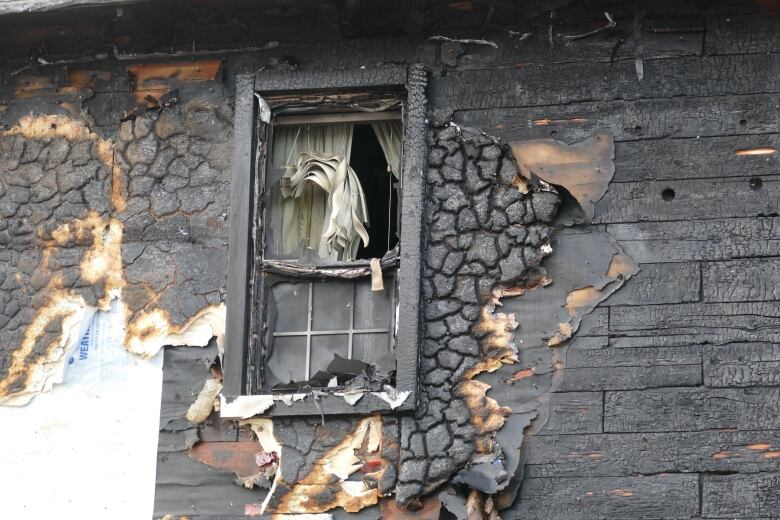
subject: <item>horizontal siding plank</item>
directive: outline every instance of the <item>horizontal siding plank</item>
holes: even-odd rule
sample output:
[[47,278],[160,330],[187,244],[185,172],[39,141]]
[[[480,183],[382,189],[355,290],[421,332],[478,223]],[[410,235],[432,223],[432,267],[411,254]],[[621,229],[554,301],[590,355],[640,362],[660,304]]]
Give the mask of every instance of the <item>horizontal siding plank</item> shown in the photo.
[[780,342],[780,302],[747,302],[743,303],[700,303],[667,305],[612,307],[610,317],[611,346],[619,347],[634,347],[709,344],[719,345],[747,341]]
[[715,519],[780,518],[780,472],[770,473],[722,475],[702,475],[702,517],[710,519]]
[[780,258],[753,258],[719,262],[705,263],[703,267],[703,301],[718,302],[728,301],[733,302],[764,301],[780,300]]
[[780,17],[774,16],[711,16],[706,21],[706,27],[707,33],[704,48],[705,54],[736,54],[780,52]]
[[688,519],[698,514],[698,476],[687,474],[668,474],[664,475],[625,477],[559,478],[529,478],[524,480],[517,506],[503,518],[545,520],[622,519]]
[[702,384],[701,358],[700,347],[605,348],[598,350],[578,348],[573,344],[567,354],[566,369],[559,391],[583,391],[639,389],[666,386],[694,386]]
[[[495,108],[480,110],[458,110],[454,116],[455,123],[465,126],[479,128],[489,134],[508,141],[552,137],[567,142],[582,141],[598,131],[608,131],[616,141],[647,139],[680,138],[777,133],[777,95],[761,94],[757,95],[694,98],[648,99],[634,101],[588,102],[529,108]],[[651,157],[644,161],[653,162]]]
[[615,293],[606,300],[606,305],[633,305],[683,303],[698,301],[700,296],[700,267],[698,263],[675,263],[641,264],[639,272],[631,278]]
[[602,432],[603,400],[603,392],[569,392],[565,393],[551,393],[549,418],[539,434],[544,435],[550,434],[597,433]]
[[464,109],[503,108],[554,105],[587,101],[635,100],[645,98],[695,97],[774,93],[780,89],[780,62],[775,55],[750,54],[701,57],[686,57],[658,60],[644,60],[644,77],[639,81],[633,60],[610,63],[531,64],[511,69],[506,68],[474,71],[450,71],[446,76],[433,79],[429,92],[431,102],[442,107],[459,107]]
[[777,469],[776,456],[780,456],[780,431],[709,432],[644,433],[628,433],[585,435],[535,436],[529,439],[526,463],[526,476],[531,477],[573,477],[612,476],[682,472],[738,471],[748,473]]
[[772,216],[780,213],[780,176],[766,176],[761,181],[761,186],[755,186],[749,177],[736,177],[713,179],[673,180],[634,182],[612,184],[596,206],[593,222],[602,224],[649,221],[692,220]]
[[698,431],[718,429],[751,430],[767,430],[780,429],[780,388],[685,388],[664,388],[629,391],[607,391],[605,397],[604,428],[606,432],[626,432]]
[[780,386],[780,345],[768,343],[739,343],[719,346],[705,346],[702,354],[703,360],[703,367],[704,385],[712,387]]
[[559,389],[564,392],[577,391],[622,390],[652,388],[662,386],[696,386],[702,384],[701,364],[693,365],[674,365],[642,367],[622,367],[618,369],[612,367],[566,368],[564,379]]
[[780,256],[780,218],[772,217],[755,218],[721,219],[690,221],[634,223],[607,225],[607,230],[636,262],[679,262],[697,260],[728,260],[743,257]]
[[647,140],[622,142],[616,143],[615,158],[615,173],[612,182],[632,182],[652,180],[666,180],[700,178],[753,177],[777,174],[780,163],[780,134],[766,134],[764,135],[742,135],[719,137]]

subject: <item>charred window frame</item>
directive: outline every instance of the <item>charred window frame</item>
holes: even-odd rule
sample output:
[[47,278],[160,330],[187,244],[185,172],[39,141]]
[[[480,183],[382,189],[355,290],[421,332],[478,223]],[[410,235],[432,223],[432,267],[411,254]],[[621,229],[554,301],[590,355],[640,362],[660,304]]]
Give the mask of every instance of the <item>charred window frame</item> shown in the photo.
[[[231,196],[229,266],[223,395],[227,403],[241,396],[280,397],[284,395],[263,386],[257,364],[262,363],[264,310],[263,303],[269,277],[280,277],[302,283],[330,279],[369,280],[372,271],[366,262],[335,263],[331,265],[303,266],[263,258],[264,200],[266,162],[272,137],[272,118],[294,107],[309,107],[312,113],[354,110],[357,105],[364,109],[373,102],[379,110],[391,99],[400,100],[403,130],[399,207],[399,254],[385,256],[381,261],[383,272],[397,274],[384,277],[385,287],[395,286],[395,298],[391,326],[395,331],[395,354],[396,360],[395,391],[407,395],[400,405],[392,406],[373,392],[368,392],[353,406],[327,388],[317,389],[317,397],[274,404],[264,415],[357,414],[413,410],[416,404],[418,377],[417,371],[420,330],[420,256],[422,235],[425,141],[426,74],[422,65],[391,67],[368,70],[303,73],[261,72],[255,75],[237,75],[235,108],[234,149]],[[368,330],[356,331],[350,323],[349,335],[372,332]]]

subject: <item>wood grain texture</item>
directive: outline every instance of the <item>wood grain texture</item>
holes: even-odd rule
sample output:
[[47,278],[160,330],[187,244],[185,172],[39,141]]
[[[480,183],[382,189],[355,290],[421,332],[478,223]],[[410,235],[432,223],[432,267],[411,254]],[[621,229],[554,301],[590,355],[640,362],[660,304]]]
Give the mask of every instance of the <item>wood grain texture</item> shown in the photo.
[[776,518],[780,509],[780,472],[770,472],[746,475],[742,474],[728,475],[702,475],[702,514],[704,518]]
[[780,255],[780,220],[776,217],[759,217],[755,218],[741,218],[664,222],[633,223],[608,225],[607,230],[623,247],[627,254],[639,263],[660,262],[679,262],[697,260],[727,260],[746,257],[763,257]]
[[596,205],[594,223],[604,224],[649,221],[657,222],[682,220],[687,221],[723,218],[761,217],[775,215],[780,212],[780,176],[764,176],[759,189],[751,183],[752,177],[734,177],[711,179],[649,181],[613,184],[605,195]]
[[780,385],[780,345],[773,343],[736,343],[719,346],[705,346],[702,354],[704,385],[712,387],[767,387]]
[[615,519],[688,519],[698,514],[698,474],[667,474],[663,475],[623,477],[574,477],[528,478],[523,483],[518,504],[506,518],[518,519],[529,518],[550,520]]
[[[570,143],[585,139],[596,132],[605,131],[613,135],[615,142],[641,139],[688,138],[777,133],[777,95],[771,94],[718,97],[716,103],[709,97],[656,99],[642,99],[631,101],[593,102],[577,102],[538,107],[514,108],[458,109],[454,121],[465,126],[477,127],[490,134],[508,140],[529,139],[551,137]],[[645,157],[645,164],[652,164],[653,157]]]
[[644,64],[644,79],[638,80],[634,62],[547,64],[529,65],[517,68],[451,72],[432,85],[431,100],[438,106],[456,106],[462,109],[501,108],[568,104],[575,102],[601,102],[655,98],[720,96],[778,92],[780,64],[773,55],[752,54],[737,56],[685,57],[661,60],[646,60]]
[[577,435],[535,436],[529,439],[527,464],[526,468],[528,477],[549,477],[570,476],[574,477],[615,476],[684,472],[738,472],[752,473],[777,469],[777,460],[773,457],[780,452],[780,432],[771,430],[728,432],[715,431],[660,433],[621,433],[593,435]]
[[780,388],[691,388],[667,387],[646,390],[605,392],[604,428],[606,432],[640,432],[697,431],[717,429],[752,430],[780,430]]
[[780,302],[745,302],[743,303],[697,303],[673,305],[656,305],[615,307],[611,309],[610,324],[611,344],[616,347],[666,346],[703,344],[707,343],[717,345],[744,341],[761,342],[780,342]]
[[776,174],[780,165],[780,134],[760,134],[690,138],[628,141],[616,144],[614,182],[635,182],[655,180],[675,180],[709,178],[742,177],[759,177]]
[[623,287],[609,298],[604,304],[608,305],[631,305],[677,303],[684,303],[698,301],[700,296],[700,280],[701,276],[699,263],[676,263],[644,264],[640,266],[640,272],[627,281]]
[[582,349],[572,345],[567,353],[567,365],[559,391],[582,391],[638,389],[668,386],[694,386],[702,384],[701,354],[699,347],[667,347]]
[[709,262],[704,264],[702,269],[703,295],[704,301],[715,302],[725,302],[774,301],[780,299],[780,258],[751,258],[721,262]]
[[552,394],[550,400],[550,413],[549,418],[540,435],[557,434],[588,433],[600,433],[602,429],[603,392],[567,392]]

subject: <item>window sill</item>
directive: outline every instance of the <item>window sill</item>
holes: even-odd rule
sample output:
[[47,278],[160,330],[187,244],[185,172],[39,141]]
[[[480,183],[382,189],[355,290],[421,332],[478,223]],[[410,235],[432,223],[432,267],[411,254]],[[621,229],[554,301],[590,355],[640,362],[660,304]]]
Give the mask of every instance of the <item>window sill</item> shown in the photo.
[[[220,414],[223,419],[245,419],[258,416],[308,416],[335,415],[364,415],[368,413],[396,413],[413,411],[415,407],[415,393],[410,391],[384,392],[364,392],[359,400],[350,404],[351,396],[338,391],[330,393],[323,392],[288,393],[284,394],[262,394],[238,396],[220,396]],[[393,399],[391,392],[396,394]]]

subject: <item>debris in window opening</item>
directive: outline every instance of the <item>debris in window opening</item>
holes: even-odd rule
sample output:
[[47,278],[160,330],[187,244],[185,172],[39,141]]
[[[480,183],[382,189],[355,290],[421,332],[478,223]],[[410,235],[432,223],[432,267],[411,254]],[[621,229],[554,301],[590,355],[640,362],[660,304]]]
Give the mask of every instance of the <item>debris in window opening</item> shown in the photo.
[[[363,362],[356,359],[347,359],[335,353],[333,359],[328,365],[326,370],[321,370],[315,373],[309,380],[301,381],[292,381],[285,383],[278,383],[272,387],[272,391],[284,392],[299,390],[334,387],[354,394],[355,390],[366,391],[383,391],[386,385],[392,382],[393,371],[377,371],[375,366]],[[335,378],[336,384],[331,384]]]

